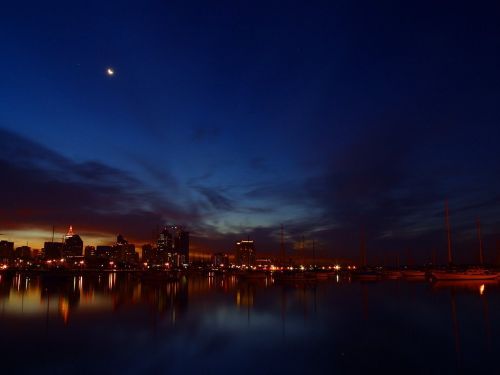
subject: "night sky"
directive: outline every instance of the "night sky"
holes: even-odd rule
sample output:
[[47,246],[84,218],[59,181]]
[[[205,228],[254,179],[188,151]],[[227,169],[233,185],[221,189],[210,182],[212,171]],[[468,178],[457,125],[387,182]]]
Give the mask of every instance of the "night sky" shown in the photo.
[[[184,224],[191,232],[194,251],[229,251],[234,240],[248,236],[256,240],[257,252],[278,252],[280,225],[284,224],[288,253],[300,252],[302,236],[308,248],[314,238],[321,256],[358,256],[361,230],[365,232],[369,259],[411,252],[416,259],[427,259],[434,248],[443,262],[446,254],[444,203],[449,200],[454,247],[463,261],[476,259],[476,218],[481,217],[487,260],[493,260],[500,235],[500,6],[498,2],[403,2],[355,1],[295,2],[88,1],[13,1],[4,3],[0,12],[0,227],[1,239],[15,240],[17,246],[28,242],[35,247],[50,239],[54,224],[59,237],[71,223],[87,244],[110,243],[119,232],[139,245],[148,241],[157,225],[172,223]],[[113,77],[106,74],[107,68],[115,69]]]

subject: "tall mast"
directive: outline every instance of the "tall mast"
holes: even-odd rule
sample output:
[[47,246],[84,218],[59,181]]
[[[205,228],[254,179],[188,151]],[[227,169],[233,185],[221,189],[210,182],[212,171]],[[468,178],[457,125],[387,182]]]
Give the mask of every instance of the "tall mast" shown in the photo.
[[362,267],[366,267],[367,263],[366,254],[365,241],[365,237],[364,228],[361,229],[360,240],[360,257],[361,265]]
[[481,233],[480,220],[478,216],[477,221],[477,232],[479,244],[479,259],[480,265],[483,265],[483,255],[482,238]]
[[451,264],[452,262],[451,242],[451,231],[449,217],[448,200],[446,200],[445,203],[445,218],[447,233],[448,253],[448,263]]
[[315,241],[313,238],[312,246],[313,260],[313,264],[314,268],[316,267],[316,263],[315,248]]
[[282,223],[281,226],[281,233],[280,238],[281,236],[280,247],[281,257],[282,265],[286,264],[285,263],[285,253],[284,236],[284,231]]
[[306,259],[305,243],[305,239],[303,235],[302,237],[302,256],[303,258],[302,263],[305,264],[307,260]]

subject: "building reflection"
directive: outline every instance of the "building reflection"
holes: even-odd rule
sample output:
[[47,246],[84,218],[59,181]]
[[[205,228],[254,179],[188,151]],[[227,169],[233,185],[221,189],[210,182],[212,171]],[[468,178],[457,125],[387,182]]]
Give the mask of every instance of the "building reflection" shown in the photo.
[[131,306],[140,306],[148,308],[161,318],[168,316],[173,323],[186,312],[188,304],[188,283],[185,278],[174,282],[165,282],[157,280],[143,280],[138,276],[131,273],[112,273],[67,276],[59,275],[44,275],[2,274],[0,278],[0,306],[2,315],[14,315],[22,317],[30,317],[37,315],[49,317],[55,315],[59,316],[65,324],[69,323],[73,313],[78,312],[89,314],[95,312],[99,313],[107,311],[112,313]]
[[236,291],[236,305],[239,307],[246,307],[248,308],[253,306],[256,292],[256,284],[249,282],[242,282],[238,284]]
[[[493,317],[498,308],[497,297],[500,289],[497,283],[486,282],[429,284],[402,281],[373,283],[338,283],[333,280],[314,283],[296,281],[273,283],[271,278],[261,279],[221,274],[189,274],[172,281],[144,277],[140,272],[97,272],[67,275],[0,273],[0,317],[6,345],[16,342],[17,347],[34,343],[27,350],[49,356],[63,337],[70,350],[83,352],[81,363],[88,361],[87,348],[91,347],[102,353],[102,363],[108,363],[107,350],[115,347],[120,362],[133,340],[124,340],[125,334],[137,341],[131,349],[145,362],[143,347],[159,347],[162,355],[172,350],[183,350],[192,342],[211,358],[222,348],[232,348],[234,343],[244,340],[242,348],[246,350],[250,342],[256,345],[250,353],[276,348],[297,347],[313,363],[322,351],[328,351],[320,360],[328,363],[335,359],[342,370],[358,357],[370,362],[379,359],[381,354],[394,353],[394,359],[402,353],[405,359],[395,363],[394,368],[404,368],[405,360],[427,358],[437,373],[469,369],[471,357],[494,363],[496,350],[495,339],[498,330]],[[290,359],[287,351],[282,363]],[[298,372],[316,372],[300,368]],[[420,366],[415,372],[424,372]],[[483,351],[483,338],[487,348]]]
[[[140,273],[126,272],[103,272],[97,273],[67,275],[7,273],[0,274],[0,315],[30,318],[36,315],[47,319],[47,324],[55,320],[71,326],[73,320],[84,319],[92,314],[107,313],[112,314],[133,308],[149,311],[149,316],[156,321],[161,320],[163,324],[174,325],[187,314],[188,309],[199,311],[209,310],[213,305],[230,303],[242,313],[248,315],[248,321],[262,311],[273,309],[282,326],[281,331],[285,337],[288,316],[301,316],[304,322],[314,322],[318,314],[317,307],[324,303],[321,297],[325,292],[324,287],[316,284],[273,284],[272,279],[252,279],[229,275],[216,274],[183,276],[177,281],[169,281],[143,277]],[[460,301],[467,295],[475,295],[483,323],[484,334],[487,349],[492,347],[492,336],[488,300],[488,294],[499,286],[495,283],[483,282],[436,283],[429,289],[442,295],[448,300],[447,314],[451,315],[450,323],[452,330],[457,358],[460,358],[460,331],[459,327]],[[376,291],[368,297],[369,288],[363,283],[360,288],[362,317],[365,322],[370,323],[369,304],[377,307],[378,299]],[[328,288],[343,288],[341,284],[328,284]],[[359,294],[354,293],[353,298],[359,301]]]
[[[45,276],[33,281],[36,286],[33,292],[40,292],[40,300],[47,305],[47,309],[50,313],[50,305],[57,306],[57,310],[66,325],[68,323],[70,311],[77,308],[80,302],[80,290],[75,287],[73,278],[48,276]],[[29,277],[24,277],[19,274],[15,277],[21,279],[23,278],[29,281]]]

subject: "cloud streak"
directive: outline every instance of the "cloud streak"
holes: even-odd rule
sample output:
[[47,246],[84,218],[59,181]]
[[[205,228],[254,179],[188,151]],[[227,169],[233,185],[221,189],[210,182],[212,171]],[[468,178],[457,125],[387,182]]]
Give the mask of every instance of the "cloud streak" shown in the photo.
[[1,224],[3,228],[14,229],[19,227],[46,228],[55,225],[62,227],[72,224],[88,231],[115,233],[126,231],[131,238],[144,239],[157,224],[167,222],[190,222],[199,220],[199,213],[195,207],[181,207],[153,191],[149,190],[134,177],[128,173],[96,161],[77,163],[33,142],[8,131],[0,129],[0,164],[3,176],[3,182],[0,186]]

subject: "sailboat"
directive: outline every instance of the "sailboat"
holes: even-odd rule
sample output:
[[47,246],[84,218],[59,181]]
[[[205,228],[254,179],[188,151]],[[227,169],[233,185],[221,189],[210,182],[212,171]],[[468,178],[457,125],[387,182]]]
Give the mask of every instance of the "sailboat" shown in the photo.
[[418,279],[422,279],[423,280],[426,276],[426,271],[417,269],[406,269],[402,271],[401,270],[402,276],[406,279],[414,280]]
[[382,275],[378,270],[369,268],[367,264],[366,246],[364,229],[362,228],[360,238],[360,268],[351,271],[351,278],[361,281],[376,281],[381,279]]
[[[432,271],[431,277],[436,281],[470,280],[492,280],[497,278],[498,274],[482,267],[483,265],[483,252],[479,218],[477,221],[477,226],[479,245],[479,260],[480,266],[462,270],[458,269],[438,270]],[[445,209],[448,244],[448,261],[451,266],[452,263],[451,240],[451,235],[449,217],[448,202],[446,201]]]
[[460,270],[432,271],[432,275],[433,279],[437,281],[443,281],[476,280],[493,280],[497,278],[498,274],[489,270],[482,268],[470,268],[472,269]]

